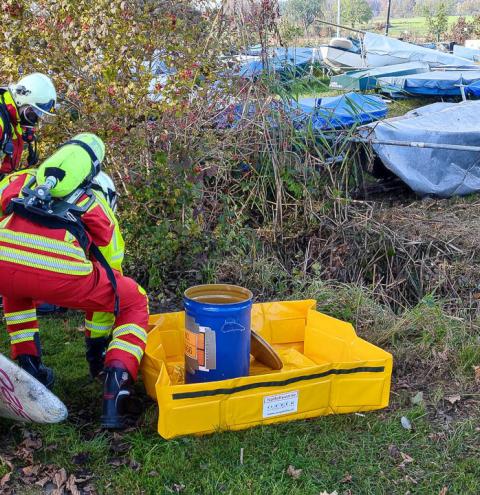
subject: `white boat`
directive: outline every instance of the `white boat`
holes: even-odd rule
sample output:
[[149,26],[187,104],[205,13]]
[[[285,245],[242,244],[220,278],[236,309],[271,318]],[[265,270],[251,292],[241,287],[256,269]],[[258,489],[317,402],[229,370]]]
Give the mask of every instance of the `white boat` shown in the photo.
[[397,58],[383,55],[377,56],[375,54],[369,55],[364,52],[364,47],[361,41],[349,38],[333,38],[328,45],[320,45],[320,52],[322,56],[323,62],[330,66],[334,70],[339,72],[344,70],[359,69],[364,69],[372,67],[380,67],[400,63]]
[[460,66],[464,67],[472,65],[472,61],[467,59],[432,49],[423,47],[378,34],[365,32],[360,40],[354,40],[350,38],[333,38],[328,45],[324,45],[320,47],[324,62],[337,72],[346,69],[361,69],[414,62],[424,62],[433,67],[444,66]]

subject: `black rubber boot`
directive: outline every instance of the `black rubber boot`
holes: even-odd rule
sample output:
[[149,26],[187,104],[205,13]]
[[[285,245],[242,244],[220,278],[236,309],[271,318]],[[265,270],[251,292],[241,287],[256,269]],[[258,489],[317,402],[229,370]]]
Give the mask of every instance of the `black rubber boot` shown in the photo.
[[50,390],[52,390],[54,383],[55,379],[54,374],[52,369],[47,367],[41,362],[41,358],[37,356],[27,355],[19,355],[17,359],[19,366],[30,374],[46,387]]
[[96,378],[103,371],[106,352],[109,343],[109,339],[105,338],[93,338],[85,337],[86,349],[86,359],[89,365],[90,374],[92,378]]
[[103,413],[101,417],[101,424],[102,428],[117,430],[123,429],[127,427],[127,403],[131,394],[130,386],[134,383],[126,369],[118,367],[105,368],[105,375],[103,402]]

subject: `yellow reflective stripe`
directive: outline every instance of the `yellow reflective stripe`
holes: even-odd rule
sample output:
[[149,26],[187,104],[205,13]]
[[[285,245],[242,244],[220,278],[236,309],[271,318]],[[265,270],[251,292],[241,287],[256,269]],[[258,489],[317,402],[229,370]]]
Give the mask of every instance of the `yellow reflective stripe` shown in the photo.
[[95,324],[93,321],[85,320],[85,328],[89,330],[110,331],[113,325],[114,324],[107,325],[103,325]]
[[0,228],[2,228],[3,229],[8,223],[12,217],[13,214],[11,214],[6,217],[0,222]]
[[[115,252],[118,251],[118,245],[117,230],[117,226],[114,231],[112,241],[113,245],[113,249]],[[123,255],[123,252],[122,253]]]
[[0,241],[9,244],[18,245],[34,249],[38,249],[55,254],[65,255],[81,261],[82,260],[86,260],[85,252],[81,248],[69,243],[58,240],[52,239],[37,235],[17,232],[7,229],[0,229]]
[[11,325],[25,323],[35,321],[37,317],[35,308],[26,310],[12,313],[5,313],[5,319],[7,324]]
[[23,310],[14,312],[11,312],[5,313],[5,316],[11,317],[19,315],[29,315],[36,312],[36,308],[34,307]]
[[141,340],[145,343],[147,342],[147,334],[145,330],[138,325],[130,324],[126,324],[118,327],[113,331],[113,338],[115,339],[121,336],[128,335],[130,334],[135,336]]
[[4,182],[7,182],[3,185],[0,185],[0,197],[1,195],[10,184],[10,182],[6,181]]
[[4,261],[53,272],[74,275],[89,275],[94,268],[89,260],[84,263],[65,260],[19,250],[13,248],[0,246],[0,261]]
[[13,344],[30,341],[34,341],[34,336],[38,333],[38,329],[37,328],[33,328],[31,329],[26,329],[13,332],[9,333],[10,340],[12,344]]
[[76,203],[79,207],[83,206],[89,202],[90,201],[90,197],[87,196],[87,197],[81,200]]
[[123,351],[131,354],[136,358],[140,364],[143,354],[143,350],[138,346],[119,340],[113,340],[110,344],[108,348],[107,352],[111,351],[115,349]]

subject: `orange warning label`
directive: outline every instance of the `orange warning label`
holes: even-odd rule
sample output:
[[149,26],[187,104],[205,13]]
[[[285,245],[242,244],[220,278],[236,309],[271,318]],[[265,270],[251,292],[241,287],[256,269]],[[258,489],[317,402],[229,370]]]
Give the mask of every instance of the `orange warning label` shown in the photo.
[[197,359],[199,366],[205,366],[205,334],[203,333],[199,333],[197,337]]
[[200,335],[194,333],[187,330],[185,332],[185,354],[189,357],[193,359],[197,359],[197,335]]
[[209,357],[210,348],[207,349],[208,345],[209,345],[205,333],[201,330],[205,327],[201,327],[199,334],[185,329],[185,352],[186,356],[196,361],[198,367],[203,368],[207,367],[207,363],[210,358]]

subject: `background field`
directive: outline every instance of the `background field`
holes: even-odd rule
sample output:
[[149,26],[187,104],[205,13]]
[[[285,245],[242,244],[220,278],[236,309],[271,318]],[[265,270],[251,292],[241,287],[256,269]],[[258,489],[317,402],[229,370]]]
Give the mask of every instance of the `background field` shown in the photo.
[[[426,17],[410,17],[412,18],[391,19],[390,24],[389,35],[395,37],[406,36],[404,35],[413,36],[425,36],[427,33]],[[449,16],[449,25],[450,27],[458,20],[459,16]],[[386,18],[377,18],[372,22],[381,23],[386,23]],[[468,21],[472,20],[472,16],[465,16]]]

